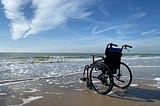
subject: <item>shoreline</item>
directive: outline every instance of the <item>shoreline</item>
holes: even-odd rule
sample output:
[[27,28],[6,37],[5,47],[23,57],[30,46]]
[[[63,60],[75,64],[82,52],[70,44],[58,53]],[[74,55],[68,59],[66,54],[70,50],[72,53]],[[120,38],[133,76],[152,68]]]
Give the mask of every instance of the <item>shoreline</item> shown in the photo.
[[9,85],[5,85],[0,87],[0,106],[54,106],[99,106],[104,106],[108,105],[115,106],[123,106],[127,105],[134,106],[151,106],[149,105],[159,106],[160,104],[160,89],[155,87],[152,87],[143,83],[144,80],[136,80],[134,79],[132,84],[128,89],[124,90],[116,88],[113,88],[112,92],[110,94],[106,95],[101,95],[92,90],[87,89],[85,83],[84,83],[80,81],[79,80],[81,74],[76,75],[66,76],[58,78],[41,79],[33,80],[29,80],[25,82],[22,82]]

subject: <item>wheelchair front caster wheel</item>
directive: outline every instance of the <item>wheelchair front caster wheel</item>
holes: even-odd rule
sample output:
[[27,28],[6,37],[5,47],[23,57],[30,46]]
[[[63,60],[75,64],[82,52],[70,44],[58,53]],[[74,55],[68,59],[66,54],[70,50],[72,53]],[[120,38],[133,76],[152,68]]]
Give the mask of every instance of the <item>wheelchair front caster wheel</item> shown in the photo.
[[92,85],[91,85],[90,81],[87,81],[86,85],[88,89],[92,89]]

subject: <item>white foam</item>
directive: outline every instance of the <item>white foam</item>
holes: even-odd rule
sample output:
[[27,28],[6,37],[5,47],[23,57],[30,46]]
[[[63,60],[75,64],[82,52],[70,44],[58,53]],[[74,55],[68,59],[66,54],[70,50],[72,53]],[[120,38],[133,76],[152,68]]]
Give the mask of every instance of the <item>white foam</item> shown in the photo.
[[144,67],[149,68],[159,68],[160,66],[146,66],[141,65],[137,66],[128,66],[131,67],[135,67],[140,68]]
[[33,97],[35,96],[30,96],[30,97],[26,99],[21,99],[23,100],[23,104],[19,105],[22,106],[31,102],[35,100],[43,98],[43,96],[37,96]]
[[7,93],[0,93],[0,97],[1,96],[7,95]]
[[134,87],[138,86],[138,84],[132,84],[129,86]]
[[51,92],[44,92],[47,94],[60,95],[65,94],[62,92],[58,93],[57,91],[57,93]]
[[122,57],[122,59],[131,60],[147,60],[156,59],[160,59],[160,56],[151,56],[141,57],[140,55],[137,55],[133,56],[128,56]]
[[1,69],[0,74],[12,72],[9,70],[2,70]]
[[158,78],[154,78],[154,80],[159,81],[160,81],[160,77],[156,77]]
[[48,82],[51,80],[49,79],[47,80],[45,81]]
[[30,97],[26,99],[22,99],[23,103],[22,104],[12,105],[8,105],[11,106],[22,106],[36,100],[43,98],[43,96],[30,96]]
[[60,85],[60,83],[58,82],[54,83],[57,85]]
[[152,87],[155,87],[160,88],[160,84],[144,84]]
[[83,89],[73,89],[79,91],[85,90]]
[[20,81],[18,82],[12,82],[0,84],[0,86],[5,86],[10,85],[22,83],[27,81]]
[[22,91],[28,93],[32,93],[40,91],[40,90],[32,88],[31,89],[30,91]]
[[61,86],[58,87],[63,88],[68,88],[68,86],[59,85]]
[[102,81],[100,81],[91,81],[94,83],[98,83]]
[[134,79],[143,80],[151,80],[147,78],[142,78],[138,77]]
[[[26,82],[30,81],[34,81],[42,79],[47,79],[60,77],[62,76],[53,77],[55,76],[48,76],[46,77],[40,77],[34,78],[22,79],[10,80],[6,80],[0,81],[1,85],[0,83],[0,86],[4,86],[17,84]],[[60,83],[56,83],[54,84],[58,84]]]
[[79,80],[79,83],[83,83],[83,81]]
[[16,98],[16,96],[15,95],[11,95],[12,98]]
[[115,93],[117,91],[112,91],[114,90],[110,91],[107,95],[110,95]]
[[55,82],[50,82],[47,84],[53,84]]

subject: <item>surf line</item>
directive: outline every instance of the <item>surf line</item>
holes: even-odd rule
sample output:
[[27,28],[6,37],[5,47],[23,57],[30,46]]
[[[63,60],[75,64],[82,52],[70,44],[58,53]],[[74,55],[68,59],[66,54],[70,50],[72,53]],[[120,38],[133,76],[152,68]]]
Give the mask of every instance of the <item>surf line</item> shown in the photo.
[[58,78],[69,76],[76,74],[82,73],[80,72],[77,73],[75,73],[64,75],[54,76],[50,76],[46,77],[48,76],[42,77],[30,78],[24,79],[20,79],[10,80],[6,80],[0,81],[0,86],[11,85],[19,83],[21,83],[29,81],[34,81],[44,79]]
[[1,72],[0,70],[0,74],[8,73],[12,71],[10,70],[2,70]]
[[64,76],[60,76],[54,77],[56,76],[51,76],[49,77],[41,77],[33,78],[23,79],[9,80],[0,81],[0,86],[11,85],[25,82],[30,81],[34,81],[42,79],[46,79],[55,78],[63,77]]

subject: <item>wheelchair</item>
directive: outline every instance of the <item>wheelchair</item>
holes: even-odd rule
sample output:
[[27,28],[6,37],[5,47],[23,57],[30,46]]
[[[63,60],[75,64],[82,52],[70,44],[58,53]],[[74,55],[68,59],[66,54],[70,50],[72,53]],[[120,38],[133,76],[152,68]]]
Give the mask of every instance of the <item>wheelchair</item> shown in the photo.
[[[87,88],[92,89],[93,89],[97,92],[104,95],[108,94],[111,90],[112,90],[113,86],[124,89],[129,87],[132,81],[132,73],[130,68],[123,62],[121,62],[122,53],[123,49],[126,49],[131,48],[133,47],[128,45],[124,45],[120,48],[116,48],[118,47],[118,45],[111,43],[109,43],[106,48],[105,52],[105,56],[102,56],[92,55],[93,63],[90,64],[85,66],[83,74],[81,80],[86,82],[86,84]],[[101,58],[97,60],[96,59],[96,58]]]

